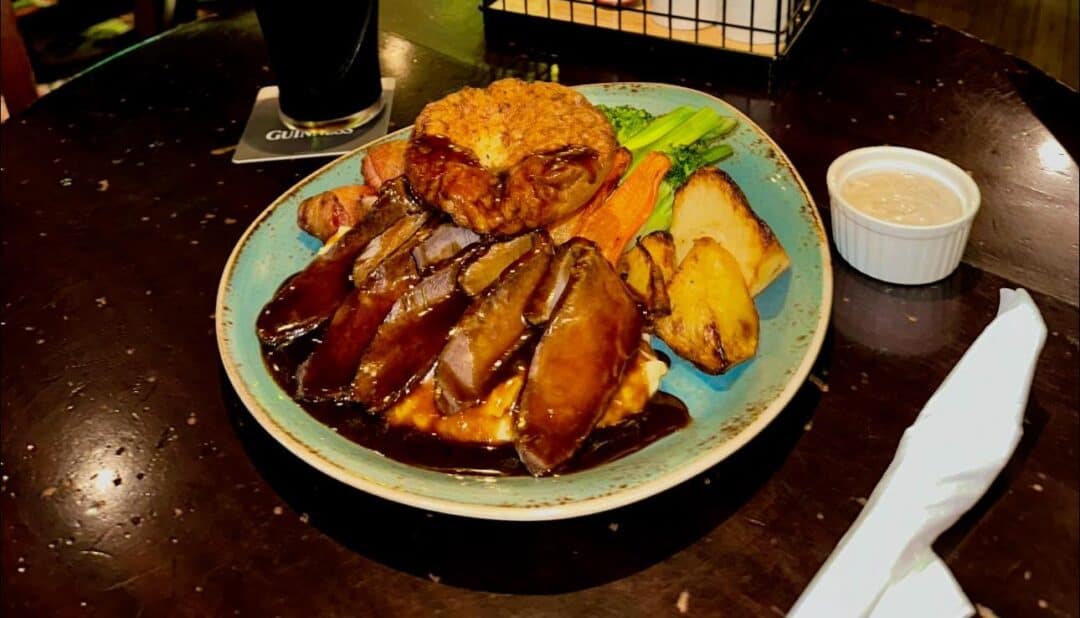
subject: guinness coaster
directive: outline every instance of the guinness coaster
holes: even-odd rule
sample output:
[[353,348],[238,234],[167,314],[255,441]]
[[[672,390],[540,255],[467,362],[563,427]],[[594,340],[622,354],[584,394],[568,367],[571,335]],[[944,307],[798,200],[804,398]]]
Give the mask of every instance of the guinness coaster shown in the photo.
[[343,129],[330,134],[315,134],[287,127],[279,118],[278,89],[275,85],[259,89],[254,106],[232,160],[235,163],[263,162],[276,160],[334,156],[345,154],[387,133],[395,84],[394,78],[382,79],[383,97],[383,110],[373,119],[364,125],[349,129]]

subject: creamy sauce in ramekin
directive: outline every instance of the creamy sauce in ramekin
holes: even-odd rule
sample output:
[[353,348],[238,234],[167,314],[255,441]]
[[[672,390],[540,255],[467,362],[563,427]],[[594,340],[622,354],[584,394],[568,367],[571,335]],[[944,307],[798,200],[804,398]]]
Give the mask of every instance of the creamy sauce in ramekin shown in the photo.
[[855,174],[845,180],[840,188],[841,197],[854,208],[874,218],[903,225],[930,226],[942,224],[959,219],[963,213],[963,207],[959,196],[945,184],[929,176],[914,172],[899,170],[876,170]]

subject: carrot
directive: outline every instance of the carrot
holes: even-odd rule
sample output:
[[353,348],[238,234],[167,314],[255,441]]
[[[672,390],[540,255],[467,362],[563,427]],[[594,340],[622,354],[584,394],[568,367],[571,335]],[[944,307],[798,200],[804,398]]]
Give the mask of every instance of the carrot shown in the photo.
[[585,214],[575,235],[595,241],[605,257],[613,264],[617,263],[626,245],[649,217],[657,200],[662,180],[670,168],[671,160],[663,153],[654,151],[648,153],[645,157],[599,207]]
[[601,207],[604,202],[614,189],[630,164],[631,154],[626,148],[621,148],[616,151],[611,169],[596,192],[586,204],[567,217],[549,226],[547,230],[556,244],[561,244],[576,236],[582,221],[586,214]]

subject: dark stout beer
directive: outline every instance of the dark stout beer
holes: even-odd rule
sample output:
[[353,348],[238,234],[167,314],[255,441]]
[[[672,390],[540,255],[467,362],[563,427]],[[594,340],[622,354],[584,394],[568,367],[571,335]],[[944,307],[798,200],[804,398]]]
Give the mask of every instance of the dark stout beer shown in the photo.
[[310,131],[333,130],[361,124],[373,118],[382,109],[382,92],[378,59],[378,0],[354,0],[326,3],[315,2],[301,3],[278,0],[256,0],[256,10],[273,68],[277,76],[282,120],[291,127]]

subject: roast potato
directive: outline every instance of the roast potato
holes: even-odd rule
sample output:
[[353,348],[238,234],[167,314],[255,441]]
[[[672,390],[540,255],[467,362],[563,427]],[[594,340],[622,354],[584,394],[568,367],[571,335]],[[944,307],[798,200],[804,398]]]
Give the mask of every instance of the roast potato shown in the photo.
[[658,318],[655,323],[655,333],[680,356],[692,362],[703,371],[719,375],[756,354],[759,334],[759,320],[755,305],[743,279],[738,263],[730,252],[710,237],[702,237],[695,240],[688,254],[680,263],[668,288],[671,305],[671,315]]
[[619,274],[635,298],[648,314],[652,318],[670,313],[670,304],[667,293],[665,280],[659,267],[643,246],[639,243],[622,255],[618,264]]
[[677,192],[674,199],[672,224],[670,230],[674,239],[676,262],[680,263],[689,253],[696,239],[705,236],[710,237],[717,241],[735,258],[751,295],[759,294],[788,267],[790,262],[787,254],[767,224],[754,213],[741,190],[726,172],[707,166],[695,172]]
[[676,268],[675,250],[674,241],[670,233],[666,231],[658,230],[639,238],[638,244],[651,256],[653,262],[659,269],[665,283],[669,285]]

